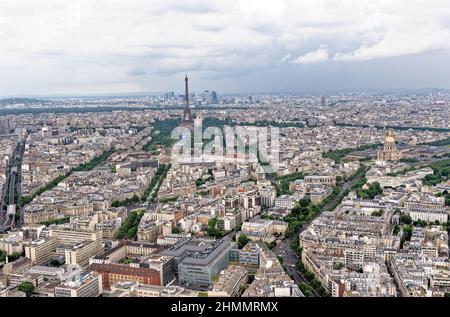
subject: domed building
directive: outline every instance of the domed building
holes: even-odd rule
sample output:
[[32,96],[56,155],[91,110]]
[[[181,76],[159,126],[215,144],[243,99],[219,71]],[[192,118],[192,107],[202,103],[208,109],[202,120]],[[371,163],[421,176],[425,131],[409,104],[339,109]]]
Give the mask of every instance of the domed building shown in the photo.
[[397,161],[401,159],[402,157],[402,152],[397,150],[393,131],[392,129],[389,129],[386,135],[384,146],[383,150],[379,151],[377,157],[378,155],[378,160],[385,161]]

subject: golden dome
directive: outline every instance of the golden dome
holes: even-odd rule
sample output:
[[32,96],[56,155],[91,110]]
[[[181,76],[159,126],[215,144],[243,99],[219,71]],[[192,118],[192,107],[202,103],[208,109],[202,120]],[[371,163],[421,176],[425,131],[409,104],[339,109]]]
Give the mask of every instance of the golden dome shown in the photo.
[[385,141],[388,143],[392,143],[395,142],[394,134],[392,129],[389,129],[387,132]]

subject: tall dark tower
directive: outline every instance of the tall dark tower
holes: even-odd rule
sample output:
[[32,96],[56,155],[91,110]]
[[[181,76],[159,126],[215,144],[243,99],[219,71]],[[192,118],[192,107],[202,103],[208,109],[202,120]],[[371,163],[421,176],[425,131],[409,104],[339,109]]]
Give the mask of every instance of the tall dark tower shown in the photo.
[[188,78],[186,74],[185,81],[185,105],[182,122],[181,123],[182,126],[190,127],[194,124],[193,123],[192,117],[189,105],[189,97],[188,82]]

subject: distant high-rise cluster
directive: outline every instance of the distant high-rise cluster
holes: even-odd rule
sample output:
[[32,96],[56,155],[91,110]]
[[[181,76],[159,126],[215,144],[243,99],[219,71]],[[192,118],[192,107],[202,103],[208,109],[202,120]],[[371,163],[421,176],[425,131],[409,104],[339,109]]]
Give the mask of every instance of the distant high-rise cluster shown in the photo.
[[169,100],[175,97],[175,96],[174,92],[167,92],[165,93],[164,94],[164,100]]
[[196,101],[201,104],[218,104],[218,97],[217,92],[213,91],[205,90],[203,93],[203,95],[197,96]]
[[9,119],[5,118],[1,118],[3,119],[0,119],[0,135],[3,135],[10,134],[10,126]]

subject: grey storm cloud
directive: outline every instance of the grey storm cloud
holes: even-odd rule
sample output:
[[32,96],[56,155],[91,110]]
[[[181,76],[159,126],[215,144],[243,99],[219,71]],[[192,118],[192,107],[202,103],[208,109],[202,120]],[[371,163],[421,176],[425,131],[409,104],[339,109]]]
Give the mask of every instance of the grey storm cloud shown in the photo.
[[[272,88],[283,89],[272,83],[285,83],[287,89],[298,89],[292,81],[312,77],[310,86],[316,78],[328,76],[335,70],[345,68],[346,72],[357,72],[366,65],[378,65],[381,72],[391,59],[397,59],[401,65],[403,56],[414,56],[415,66],[427,67],[430,54],[437,54],[446,61],[450,48],[450,3],[446,0],[344,0],[301,0],[212,0],[208,1],[142,0],[81,0],[77,1],[53,0],[1,0],[0,8],[0,94],[71,92],[161,91],[178,87],[178,78],[181,73],[190,72],[199,85],[216,85],[218,89],[246,91],[246,87],[266,91]],[[342,78],[327,77],[326,84],[333,87],[332,79],[342,85]],[[440,81],[433,80],[433,85],[448,82],[446,76]],[[370,75],[382,78],[385,74],[375,72]],[[416,85],[429,84],[423,80]],[[368,79],[367,85],[375,83]]]

